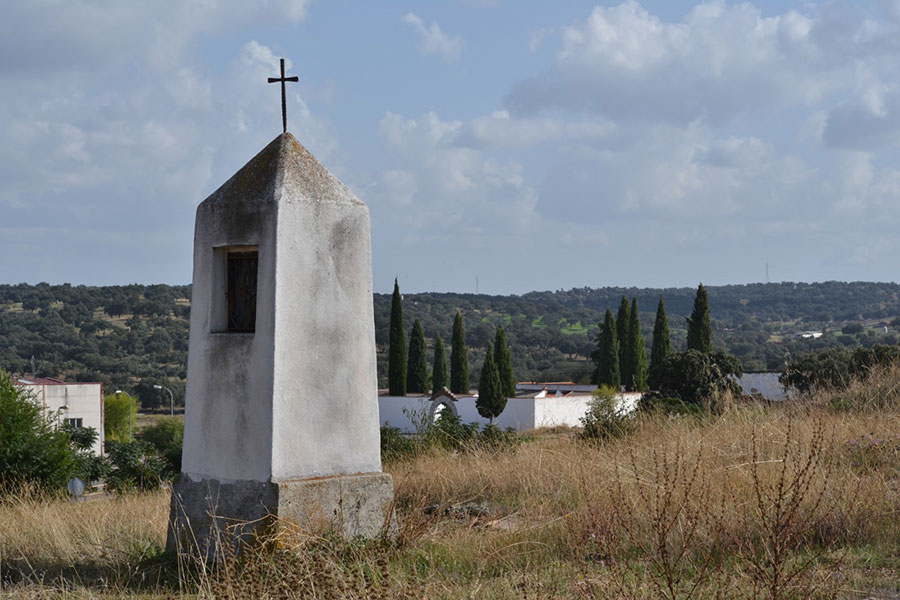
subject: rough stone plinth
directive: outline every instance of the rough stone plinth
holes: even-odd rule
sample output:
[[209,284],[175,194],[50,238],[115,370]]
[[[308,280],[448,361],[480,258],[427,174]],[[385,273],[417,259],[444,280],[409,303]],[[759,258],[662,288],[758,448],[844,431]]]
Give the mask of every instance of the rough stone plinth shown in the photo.
[[331,531],[346,538],[392,536],[396,530],[396,521],[393,512],[393,489],[391,475],[382,472],[263,483],[243,481],[223,483],[212,479],[195,481],[183,476],[174,484],[170,511],[173,521],[170,525],[167,540],[167,551],[191,554],[209,560],[221,555],[224,547],[229,546],[237,552],[248,545],[253,546],[269,536],[285,533],[302,536],[320,536]]

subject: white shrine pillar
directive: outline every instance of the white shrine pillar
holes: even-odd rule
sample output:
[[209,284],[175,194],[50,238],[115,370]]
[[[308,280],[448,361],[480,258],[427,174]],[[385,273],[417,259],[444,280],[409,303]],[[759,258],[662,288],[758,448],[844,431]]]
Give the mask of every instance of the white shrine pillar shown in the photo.
[[173,488],[168,548],[210,555],[226,535],[232,541],[250,535],[261,525],[285,524],[314,533],[333,528],[347,536],[377,536],[393,517],[390,511],[393,493],[390,475],[381,472],[369,217],[367,206],[313,157],[289,132],[276,138],[198,207],[195,227],[194,264],[182,474]]

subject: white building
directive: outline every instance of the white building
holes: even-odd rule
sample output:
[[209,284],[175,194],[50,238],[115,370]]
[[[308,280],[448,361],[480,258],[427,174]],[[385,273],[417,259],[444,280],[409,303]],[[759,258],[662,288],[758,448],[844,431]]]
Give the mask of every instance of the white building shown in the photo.
[[817,339],[823,336],[823,331],[806,331],[795,334],[795,337],[806,339]]
[[782,401],[787,399],[789,395],[788,391],[779,379],[781,373],[773,372],[744,372],[740,378],[736,378],[741,386],[742,394],[762,398],[771,401]]
[[93,449],[95,455],[101,456],[104,451],[104,418],[103,387],[101,383],[85,383],[67,382],[51,378],[19,378],[15,384],[27,389],[34,401],[41,406],[44,418],[59,425],[67,424],[76,427],[92,427],[99,433]]

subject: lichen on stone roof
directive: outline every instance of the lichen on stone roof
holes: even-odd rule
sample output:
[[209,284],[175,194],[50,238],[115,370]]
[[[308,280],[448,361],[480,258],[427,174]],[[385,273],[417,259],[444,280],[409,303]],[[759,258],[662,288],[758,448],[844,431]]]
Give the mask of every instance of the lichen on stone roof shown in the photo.
[[206,199],[201,205],[215,205],[239,202],[252,204],[284,201],[293,202],[298,201],[346,204],[364,204],[353,192],[319,162],[290,132],[279,135]]

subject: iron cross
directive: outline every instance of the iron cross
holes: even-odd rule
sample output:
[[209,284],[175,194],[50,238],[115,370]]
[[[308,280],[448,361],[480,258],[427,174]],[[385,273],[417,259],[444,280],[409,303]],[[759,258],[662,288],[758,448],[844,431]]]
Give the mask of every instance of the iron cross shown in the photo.
[[299,82],[299,76],[285,77],[285,72],[284,59],[280,58],[280,72],[281,74],[280,78],[270,77],[268,79],[268,83],[281,82],[281,88],[282,110],[283,124],[283,130],[286,134],[287,129],[286,126],[286,103],[285,82]]

